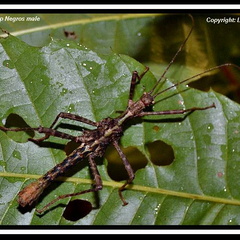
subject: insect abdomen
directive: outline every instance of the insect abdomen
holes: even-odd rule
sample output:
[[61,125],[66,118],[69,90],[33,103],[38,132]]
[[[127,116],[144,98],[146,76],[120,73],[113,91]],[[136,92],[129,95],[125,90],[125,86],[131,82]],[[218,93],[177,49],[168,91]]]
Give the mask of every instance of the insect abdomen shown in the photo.
[[60,163],[58,164],[37,180],[28,185],[22,190],[19,192],[18,197],[18,202],[23,208],[27,205],[32,205],[32,203],[36,201],[42,193],[51,183],[53,181],[59,176],[66,172],[66,170],[70,167],[74,165],[79,161],[83,160],[84,155],[88,154],[87,153],[86,151],[80,152],[83,149],[76,149],[75,151],[66,158]]

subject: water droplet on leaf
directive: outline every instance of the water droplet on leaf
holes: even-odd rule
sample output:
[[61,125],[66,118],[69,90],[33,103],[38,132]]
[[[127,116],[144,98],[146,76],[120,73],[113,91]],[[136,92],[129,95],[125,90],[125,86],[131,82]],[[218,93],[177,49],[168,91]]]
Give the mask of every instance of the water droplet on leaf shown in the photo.
[[64,94],[68,93],[68,89],[65,88],[64,87],[60,93],[61,96],[66,95]]
[[208,131],[212,131],[214,128],[213,124],[208,124],[207,129]]
[[14,69],[15,65],[14,64],[11,60],[4,60],[3,62],[3,66],[8,67],[10,69]]
[[75,110],[75,105],[74,104],[70,104],[68,108],[68,112],[67,110],[68,113],[76,111]]
[[21,160],[21,153],[19,151],[15,150],[13,152],[13,157],[18,159]]

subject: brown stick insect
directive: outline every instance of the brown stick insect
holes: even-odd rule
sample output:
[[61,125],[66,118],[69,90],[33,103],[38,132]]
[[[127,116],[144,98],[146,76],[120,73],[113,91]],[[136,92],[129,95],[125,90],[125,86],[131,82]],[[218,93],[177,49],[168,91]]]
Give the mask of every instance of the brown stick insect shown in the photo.
[[[151,90],[143,93],[139,100],[134,101],[133,98],[135,87],[142,79],[149,69],[148,66],[140,75],[137,71],[133,71],[130,86],[128,102],[126,109],[118,117],[114,118],[107,117],[98,122],[93,121],[77,115],[69,113],[61,112],[57,115],[50,127],[42,127],[8,128],[0,125],[0,130],[5,131],[11,131],[15,132],[22,131],[35,131],[44,134],[43,138],[35,139],[28,139],[38,144],[52,136],[70,140],[80,144],[77,148],[60,163],[58,164],[37,180],[31,183],[18,193],[18,202],[21,207],[30,206],[37,201],[40,196],[47,187],[60,176],[64,174],[69,168],[86,159],[88,160],[95,184],[92,188],[80,192],[67,194],[59,196],[51,201],[41,209],[35,211],[39,213],[46,211],[50,206],[59,200],[64,198],[71,197],[91,192],[96,192],[102,189],[103,186],[102,181],[95,162],[95,158],[103,156],[107,147],[111,144],[114,146],[122,160],[128,175],[128,180],[119,189],[119,195],[124,205],[128,205],[122,194],[122,192],[128,184],[132,183],[134,179],[134,172],[125,155],[119,145],[119,141],[124,131],[124,126],[130,119],[153,115],[165,115],[189,113],[195,111],[200,111],[215,108],[215,104],[213,103],[207,106],[199,107],[194,107],[187,109],[181,109],[158,111],[147,111],[148,107],[154,105],[157,96],[171,89],[209,72],[223,67],[232,66],[240,69],[240,67],[230,63],[226,63],[212,68],[177,83],[161,91],[156,91],[159,84],[165,76],[168,70],[175,60],[177,56],[182,50],[190,36],[192,32],[194,23],[191,15],[192,21],[192,26],[186,38],[181,45],[164,71]],[[89,125],[95,127],[95,129],[89,130],[83,130],[83,135],[75,136],[55,130],[56,122],[61,118],[78,121]]]

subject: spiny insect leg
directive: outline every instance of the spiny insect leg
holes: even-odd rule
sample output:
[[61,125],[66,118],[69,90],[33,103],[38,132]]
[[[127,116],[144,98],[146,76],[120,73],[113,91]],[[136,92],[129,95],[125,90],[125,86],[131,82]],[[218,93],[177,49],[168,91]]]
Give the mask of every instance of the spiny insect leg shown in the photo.
[[140,112],[142,113],[138,114],[138,117],[146,116],[151,115],[165,115],[178,114],[182,114],[188,112],[192,112],[198,110],[205,110],[211,108],[216,108],[215,104],[213,103],[212,105],[205,107],[195,107],[187,109],[168,110],[164,111],[148,112]]
[[93,157],[89,156],[88,160],[89,162],[90,168],[94,179],[95,185],[95,186],[94,190],[91,191],[96,191],[101,190],[103,186],[102,187],[102,182],[101,177],[98,171],[97,166],[95,162]]
[[50,128],[53,128],[56,123],[57,122],[59,118],[70,119],[68,120],[73,120],[84,123],[89,124],[87,125],[97,126],[97,122],[92,121],[88,119],[75,114],[68,113],[62,112],[60,112],[56,117],[52,124],[51,124]]
[[29,140],[34,142],[38,143],[46,139],[50,136],[53,136],[65,139],[69,139],[75,141],[76,141],[76,137],[65,133],[63,133],[59,131],[54,130],[50,128],[40,127],[42,126],[35,128],[28,127],[24,128],[5,128],[7,127],[0,126],[0,130],[5,131],[12,131],[16,132],[23,131],[35,131],[39,133],[45,133],[45,135],[44,137],[39,139],[35,139],[29,138]]
[[131,104],[133,97],[135,87],[137,83],[137,79],[139,82],[147,72],[149,69],[149,67],[146,67],[146,68],[142,74],[140,76],[137,71],[135,71],[132,73],[132,77],[131,82],[129,94],[128,107],[129,105],[130,104]]
[[44,133],[45,135],[44,137],[36,139],[32,138],[29,138],[30,141],[37,143],[39,143],[47,139],[51,136],[58,137],[58,138],[67,139],[71,140],[75,142],[78,142],[77,137],[72,135],[55,130],[51,128],[42,127],[40,126],[37,131],[40,133]]
[[132,182],[135,176],[132,168],[125,155],[121,149],[117,141],[113,141],[113,145],[117,151],[123,162],[125,168],[128,174],[129,178],[125,184],[119,188],[119,194],[121,201],[122,199],[123,205],[124,206],[128,204],[125,199],[124,199],[122,195],[122,191],[124,190],[126,186]]
[[[97,126],[97,123],[90,120],[86,118],[79,116],[75,114],[70,113],[60,112],[55,119],[49,128],[42,128],[46,130],[45,132],[41,131],[43,132],[41,133],[45,133],[45,136],[41,138],[37,139],[28,139],[30,140],[37,143],[41,142],[47,139],[51,136],[53,136],[63,138],[70,139],[76,142],[76,137],[63,133],[53,130],[54,125],[56,124],[59,118],[63,118],[76,121],[85,123],[93,126]],[[52,131],[50,130],[52,129]],[[56,132],[56,136],[55,134]],[[68,137],[69,136],[71,137]]]
[[97,169],[97,166],[95,162],[93,157],[91,156],[89,156],[88,161],[89,159],[90,168],[94,177],[95,184],[94,188],[89,189],[81,191],[81,192],[74,193],[62,195],[59,196],[50,202],[41,209],[37,209],[36,211],[41,214],[42,213],[47,210],[50,206],[61,199],[68,198],[68,197],[72,197],[80,195],[91,192],[96,192],[102,189],[102,181],[99,173]]

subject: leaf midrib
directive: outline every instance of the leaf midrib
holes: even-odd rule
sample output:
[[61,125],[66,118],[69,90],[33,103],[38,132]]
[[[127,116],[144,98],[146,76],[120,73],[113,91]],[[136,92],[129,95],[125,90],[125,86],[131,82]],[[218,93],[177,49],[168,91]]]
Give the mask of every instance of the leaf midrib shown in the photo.
[[[134,185],[127,186],[126,189],[131,189],[131,190],[144,192],[151,193],[162,194],[170,196],[174,196],[184,198],[193,199],[203,201],[207,201],[217,203],[232,205],[240,206],[240,200],[234,199],[228,199],[217,197],[210,196],[206,195],[202,195],[184,192],[174,191],[167,189],[161,188],[157,188],[149,187],[141,185],[137,185],[133,184]],[[33,174],[23,174],[8,172],[0,172],[0,177],[25,178],[24,179],[28,178],[29,179],[37,179],[42,176],[41,175]],[[90,179],[86,179],[74,177],[60,177],[59,176],[58,181],[70,182],[79,184],[81,183],[88,184],[92,184],[92,180]],[[103,186],[107,186],[115,188],[119,188],[122,187],[122,182],[120,182],[104,180],[103,182]]]

